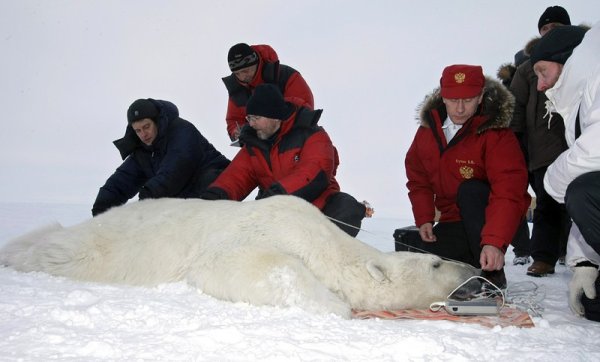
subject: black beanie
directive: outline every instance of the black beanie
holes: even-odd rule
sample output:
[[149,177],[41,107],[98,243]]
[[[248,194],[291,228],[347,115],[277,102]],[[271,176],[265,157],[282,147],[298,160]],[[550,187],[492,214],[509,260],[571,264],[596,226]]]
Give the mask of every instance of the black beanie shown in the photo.
[[275,85],[269,84],[261,84],[255,88],[254,92],[247,102],[246,111],[247,115],[252,115],[261,116],[274,119],[285,120],[292,114],[292,107],[287,103],[285,101],[280,91]]
[[514,63],[515,67],[518,67],[527,60],[529,59],[529,56],[525,53],[524,49],[521,49],[521,50],[514,54]]
[[560,23],[563,25],[571,25],[570,18],[568,13],[563,7],[559,6],[549,6],[544,12],[541,16],[538,22],[538,32],[545,25],[551,23]]
[[247,44],[243,43],[239,43],[231,47],[228,53],[228,63],[231,71],[236,71],[250,66],[258,63],[258,56],[256,52]]
[[129,124],[134,122],[145,118],[149,118],[154,120],[159,114],[159,110],[151,99],[138,99],[131,104],[127,112],[127,119]]
[[531,64],[534,65],[539,61],[549,61],[559,63],[564,65],[569,57],[570,57],[575,47],[579,45],[583,39],[587,29],[577,26],[561,26],[551,30],[541,38],[532,50],[531,59]]

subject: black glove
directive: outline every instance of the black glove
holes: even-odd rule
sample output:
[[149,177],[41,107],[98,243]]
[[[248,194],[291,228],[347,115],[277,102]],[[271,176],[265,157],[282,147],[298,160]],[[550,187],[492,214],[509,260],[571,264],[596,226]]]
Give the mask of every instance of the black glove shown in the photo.
[[228,195],[227,194],[223,189],[216,187],[212,187],[205,190],[200,197],[201,199],[208,200],[225,200],[229,199]]
[[94,217],[110,209],[110,208],[122,205],[126,203],[128,199],[123,199],[122,195],[115,190],[111,190],[110,187],[103,186],[101,187],[92,207],[92,214]]
[[105,205],[100,206],[98,205],[94,205],[92,209],[92,216],[94,217],[104,212],[109,208],[104,206]]
[[139,199],[141,200],[150,198],[154,198],[153,197],[151,190],[148,187],[144,186],[140,189],[139,194]]
[[278,183],[273,183],[268,189],[262,190],[259,194],[256,199],[261,199],[276,195],[286,195],[288,194],[286,190]]

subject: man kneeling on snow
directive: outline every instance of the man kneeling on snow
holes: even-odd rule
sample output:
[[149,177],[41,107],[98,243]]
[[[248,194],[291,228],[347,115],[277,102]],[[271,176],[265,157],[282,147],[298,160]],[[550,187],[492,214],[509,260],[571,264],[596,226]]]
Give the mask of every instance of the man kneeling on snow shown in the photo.
[[565,151],[549,166],[544,178],[544,187],[548,194],[558,201],[565,204],[568,213],[573,221],[567,244],[567,264],[573,268],[574,274],[569,286],[569,305],[574,312],[591,320],[600,321],[600,280],[598,269],[600,262],[600,149],[597,144],[600,133],[600,63],[598,55],[600,51],[600,24],[596,24],[588,32],[583,28],[575,26],[566,26],[553,29],[543,37],[532,51],[531,62],[538,79],[537,89],[544,92],[549,100],[546,105],[549,113],[556,111],[562,116],[565,126],[565,137],[569,148]]
[[[480,66],[458,64],[446,67],[443,72],[439,87],[426,98],[420,109],[420,125],[405,160],[409,194],[416,225],[419,229],[419,237],[415,238],[413,246],[440,256],[464,262],[482,269],[482,275],[498,288],[506,288],[506,280],[504,272],[504,254],[514,237],[519,235],[518,230],[528,230],[524,217],[531,199],[527,192],[527,171],[524,158],[514,133],[508,128],[512,115],[513,97],[499,82],[485,77]],[[436,208],[440,213],[439,222],[434,226]]]
[[335,223],[350,236],[357,236],[363,218],[373,211],[348,194],[341,192],[335,177],[337,167],[339,163],[337,152],[325,130],[318,123],[322,110],[312,110],[286,102],[276,85],[264,84],[257,87],[247,103],[248,124],[243,127],[239,138],[243,146],[226,170],[209,187],[202,197],[207,200],[226,199],[241,201],[249,195],[256,187],[260,187],[259,198],[283,194],[290,194],[303,198],[318,207],[327,216],[342,223]]
[[140,199],[169,197],[174,198],[199,198],[206,188],[229,163],[228,159],[219,152],[196,128],[193,124],[179,117],[179,110],[172,102],[150,99],[137,99],[130,106],[127,112],[127,125],[124,137],[113,142],[119,151],[124,161],[100,189],[92,209],[94,217],[110,208],[124,204],[138,193]]

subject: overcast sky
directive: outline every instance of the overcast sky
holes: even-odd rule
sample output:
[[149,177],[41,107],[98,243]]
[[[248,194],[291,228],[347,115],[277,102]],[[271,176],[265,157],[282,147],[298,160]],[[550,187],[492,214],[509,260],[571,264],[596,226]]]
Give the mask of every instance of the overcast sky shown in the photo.
[[90,209],[99,188],[122,160],[112,142],[123,135],[126,124],[126,110],[134,99],[149,97],[170,100],[178,106],[181,117],[190,121],[222,152],[232,159],[238,149],[230,146],[224,119],[228,94],[220,78],[229,74],[226,59],[229,47],[238,42],[271,44],[278,53],[282,63],[298,69],[313,89],[316,107],[324,109],[320,124],[328,131],[341,156],[338,179],[343,190],[372,203],[378,216],[401,217],[410,216],[403,159],[417,127],[414,111],[425,95],[437,86],[443,67],[454,63],[481,64],[486,74],[494,76],[499,65],[513,60],[513,54],[537,34],[537,19],[548,5],[563,5],[569,12],[573,23],[595,24],[600,18],[600,1],[422,1],[416,2],[363,0],[243,1],[64,1],[0,0],[0,73],[0,101],[4,115],[0,135],[0,202],[57,202],[89,204]]

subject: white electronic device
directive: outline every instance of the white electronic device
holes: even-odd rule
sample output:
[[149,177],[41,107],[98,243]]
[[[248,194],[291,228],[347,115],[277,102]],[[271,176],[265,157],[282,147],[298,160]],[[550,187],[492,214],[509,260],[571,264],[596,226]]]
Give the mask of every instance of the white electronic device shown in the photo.
[[450,314],[455,315],[467,316],[472,315],[497,315],[500,309],[498,303],[497,299],[487,298],[479,299],[462,301],[452,300],[447,300],[444,307],[446,311]]

